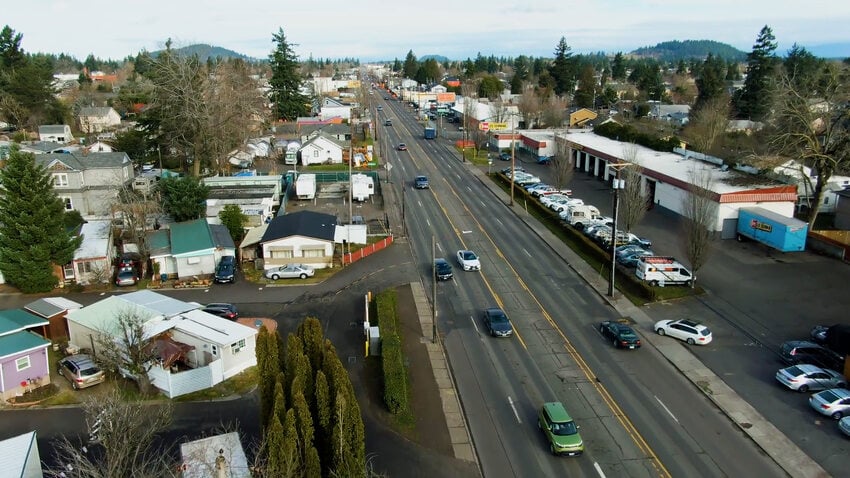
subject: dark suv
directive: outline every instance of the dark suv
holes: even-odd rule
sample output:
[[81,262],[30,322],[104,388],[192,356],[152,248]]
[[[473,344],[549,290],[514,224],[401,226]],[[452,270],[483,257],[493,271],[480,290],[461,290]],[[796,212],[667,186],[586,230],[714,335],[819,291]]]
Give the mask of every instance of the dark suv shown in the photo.
[[795,340],[786,342],[781,345],[781,357],[784,362],[790,364],[810,364],[837,371],[843,371],[845,359],[834,352],[822,346],[812,342]]
[[451,265],[443,258],[436,258],[435,261],[435,273],[436,277],[439,281],[452,279],[453,275],[453,269]]
[[234,256],[222,256],[218,265],[214,277],[214,282],[219,283],[235,283],[235,270],[236,268]]

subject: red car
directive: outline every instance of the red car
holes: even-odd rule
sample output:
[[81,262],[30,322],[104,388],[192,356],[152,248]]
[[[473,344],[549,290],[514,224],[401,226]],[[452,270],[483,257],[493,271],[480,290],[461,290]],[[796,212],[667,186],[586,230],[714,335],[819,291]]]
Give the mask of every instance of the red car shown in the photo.
[[397,150],[402,151],[407,151],[408,149],[405,143],[400,143],[397,148]]

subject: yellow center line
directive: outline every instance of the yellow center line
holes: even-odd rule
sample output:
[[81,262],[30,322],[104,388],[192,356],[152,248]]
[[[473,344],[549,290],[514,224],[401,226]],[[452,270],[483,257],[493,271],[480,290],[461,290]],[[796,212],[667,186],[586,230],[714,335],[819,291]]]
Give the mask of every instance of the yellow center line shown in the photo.
[[[653,466],[660,476],[671,478],[672,476],[661,461],[624,412],[601,382],[597,381],[595,374],[571,343],[559,325],[555,322],[512,265],[507,259],[491,236],[487,233],[483,226],[469,209],[451,185],[443,178],[446,185],[446,190],[450,191],[490,243],[497,253],[505,262],[522,288],[527,292],[540,309],[543,316],[556,332],[560,335],[565,349],[575,360],[577,364],[584,374],[588,382],[592,384],[608,407],[638,448],[650,459]],[[433,195],[439,207],[449,222],[455,234],[462,244],[464,249],[468,249],[462,235],[454,223],[440,199],[439,195],[435,193]],[[492,287],[483,270],[479,272],[486,287],[494,297],[499,307],[504,308],[502,300]],[[523,348],[528,351],[525,341],[521,337],[518,328],[514,323],[513,329]]]

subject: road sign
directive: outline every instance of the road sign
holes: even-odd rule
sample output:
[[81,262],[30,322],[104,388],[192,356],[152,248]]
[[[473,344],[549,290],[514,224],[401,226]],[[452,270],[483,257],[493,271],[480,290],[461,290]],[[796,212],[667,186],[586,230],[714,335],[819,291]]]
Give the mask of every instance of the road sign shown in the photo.
[[480,122],[478,126],[479,130],[486,132],[489,131],[490,124],[487,122]]
[[489,125],[489,130],[492,131],[502,131],[510,129],[508,123],[496,123],[490,122]]

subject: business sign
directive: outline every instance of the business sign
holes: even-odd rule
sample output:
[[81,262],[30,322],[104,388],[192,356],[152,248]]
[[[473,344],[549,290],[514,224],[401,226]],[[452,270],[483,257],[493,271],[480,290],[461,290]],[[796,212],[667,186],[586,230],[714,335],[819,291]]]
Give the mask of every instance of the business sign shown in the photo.
[[478,129],[485,132],[488,132],[490,128],[490,124],[487,122],[480,122],[478,125]]
[[456,102],[456,96],[454,92],[448,92],[446,93],[436,93],[436,101],[439,103],[443,103],[448,104]]
[[761,222],[756,219],[752,219],[750,223],[751,229],[758,230],[770,233],[772,232],[772,225],[768,223]]
[[496,123],[490,122],[489,125],[489,129],[492,131],[502,131],[510,129],[508,123]]

